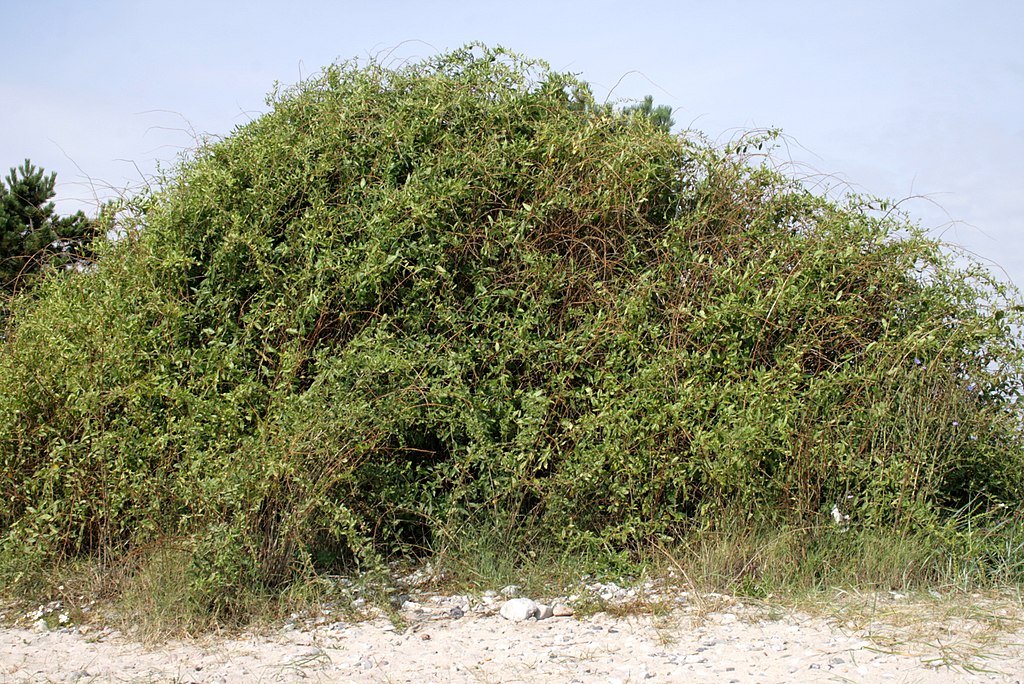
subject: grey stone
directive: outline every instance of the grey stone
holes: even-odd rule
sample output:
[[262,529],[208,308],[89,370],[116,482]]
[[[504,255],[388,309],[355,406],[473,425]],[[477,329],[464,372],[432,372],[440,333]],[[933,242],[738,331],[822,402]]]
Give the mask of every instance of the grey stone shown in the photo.
[[516,622],[524,621],[535,617],[538,613],[538,605],[533,601],[527,598],[515,598],[505,602],[500,609],[500,615],[509,620]]
[[422,606],[418,603],[414,601],[410,600],[405,600],[401,605],[401,611],[421,613],[423,612]]

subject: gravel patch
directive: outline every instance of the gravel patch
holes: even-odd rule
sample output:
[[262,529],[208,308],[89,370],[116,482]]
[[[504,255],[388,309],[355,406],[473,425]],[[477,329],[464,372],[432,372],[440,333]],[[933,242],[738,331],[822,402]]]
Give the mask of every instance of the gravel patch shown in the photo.
[[[719,594],[694,598],[684,592],[669,594],[648,586],[646,593],[607,584],[587,586],[588,597],[600,597],[613,612],[587,613],[577,608],[584,596],[530,598],[514,586],[479,596],[400,596],[397,621],[379,617],[351,623],[325,615],[304,619],[295,616],[277,629],[258,634],[144,645],[115,630],[63,625],[41,619],[28,626],[0,630],[0,682],[176,682],[181,684],[263,682],[726,682],[1024,682],[1024,629],[1003,629],[982,639],[965,623],[947,630],[945,639],[924,638],[916,628],[887,623],[883,616],[855,629],[837,619],[747,604]],[[619,614],[622,606],[640,598],[658,601],[656,611]],[[934,607],[901,604],[901,614]]]

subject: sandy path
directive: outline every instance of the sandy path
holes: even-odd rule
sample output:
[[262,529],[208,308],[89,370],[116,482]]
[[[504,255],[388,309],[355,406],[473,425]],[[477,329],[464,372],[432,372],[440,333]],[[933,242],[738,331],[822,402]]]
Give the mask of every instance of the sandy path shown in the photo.
[[859,629],[842,629],[837,621],[796,613],[764,620],[765,611],[736,604],[710,612],[679,609],[667,614],[614,617],[602,612],[584,619],[569,617],[513,623],[485,608],[453,619],[448,608],[406,610],[408,626],[398,629],[384,619],[353,623],[338,622],[304,626],[291,623],[272,633],[144,646],[112,630],[86,631],[76,628],[50,630],[0,629],[0,682],[454,682],[813,682],[822,681],[887,682],[1024,682],[1024,630],[1003,628],[980,636],[976,624],[965,622],[939,628],[924,639],[919,630],[878,622]]

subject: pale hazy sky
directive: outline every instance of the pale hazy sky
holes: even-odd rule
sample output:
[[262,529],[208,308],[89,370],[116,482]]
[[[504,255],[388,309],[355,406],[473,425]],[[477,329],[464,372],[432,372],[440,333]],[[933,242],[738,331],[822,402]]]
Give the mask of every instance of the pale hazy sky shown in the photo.
[[858,190],[897,199],[918,196],[903,205],[924,227],[1002,267],[1017,284],[1024,285],[1024,4],[1017,0],[812,1],[728,0],[580,2],[432,2],[176,1],[172,2],[0,0],[0,45],[5,59],[0,81],[0,172],[28,158],[58,175],[59,209],[95,211],[96,201],[137,186],[204,134],[223,136],[266,110],[264,99],[275,83],[292,84],[336,60],[373,55],[416,59],[480,40],[548,61],[555,70],[573,72],[592,83],[598,97],[641,98],[646,94],[674,108],[677,125],[698,129],[722,143],[746,128],[781,127],[788,144],[779,154],[794,161],[799,172],[813,171],[849,183]]

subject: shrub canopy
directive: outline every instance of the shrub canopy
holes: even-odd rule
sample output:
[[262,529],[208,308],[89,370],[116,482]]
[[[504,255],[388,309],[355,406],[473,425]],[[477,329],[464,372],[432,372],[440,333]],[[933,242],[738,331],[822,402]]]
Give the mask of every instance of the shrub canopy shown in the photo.
[[190,154],[151,194],[136,197],[105,219],[122,237],[100,246],[96,269],[51,275],[15,303],[0,357],[0,523],[8,551],[51,557],[102,551],[118,555],[151,542],[174,539],[188,550],[196,590],[223,597],[247,578],[270,584],[287,579],[300,563],[321,567],[443,547],[462,535],[496,532],[528,543],[622,550],[733,511],[764,520],[819,521],[837,504],[861,525],[926,525],[963,506],[1018,505],[1024,484],[1019,406],[1022,364],[1017,294],[924,235],[884,201],[818,196],[773,168],[757,137],[718,150],[694,132],[672,135],[640,110],[599,105],[584,82],[500,49],[472,46],[412,65],[342,63],[269,98],[270,112]]

